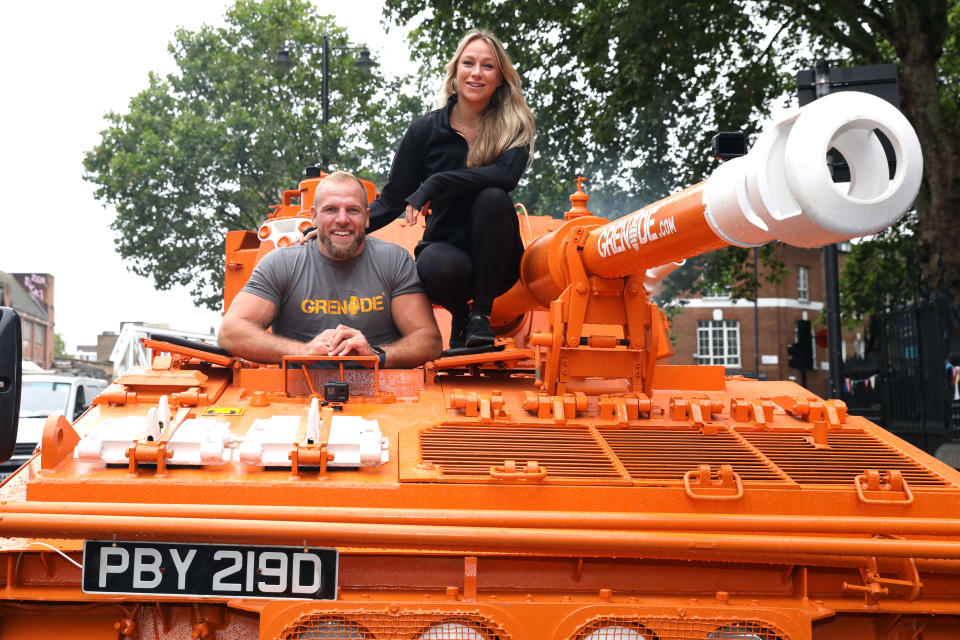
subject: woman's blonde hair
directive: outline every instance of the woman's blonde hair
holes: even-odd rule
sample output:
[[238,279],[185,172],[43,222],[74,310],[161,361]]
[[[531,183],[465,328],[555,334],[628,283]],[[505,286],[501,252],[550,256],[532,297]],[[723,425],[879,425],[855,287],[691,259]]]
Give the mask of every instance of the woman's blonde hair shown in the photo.
[[479,129],[467,157],[467,167],[483,166],[491,163],[506,150],[521,146],[529,146],[531,163],[533,158],[534,140],[534,117],[523,97],[520,77],[499,39],[489,31],[474,29],[466,34],[460,42],[453,57],[446,65],[446,73],[438,98],[438,108],[445,108],[452,95],[457,94],[456,79],[457,65],[464,50],[473,40],[482,39],[489,45],[497,59],[503,82],[495,91],[487,107],[482,114]]

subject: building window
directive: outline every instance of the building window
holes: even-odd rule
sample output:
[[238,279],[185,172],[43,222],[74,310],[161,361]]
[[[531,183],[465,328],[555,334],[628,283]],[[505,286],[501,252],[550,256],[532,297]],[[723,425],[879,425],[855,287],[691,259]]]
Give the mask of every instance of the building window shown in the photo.
[[44,335],[46,327],[45,327],[36,323],[34,333],[35,344],[39,345],[43,345],[44,341]]
[[29,345],[32,339],[32,328],[33,326],[31,322],[24,320],[22,323],[22,338],[24,345],[30,346]]
[[809,301],[809,278],[808,267],[799,265],[797,273],[797,299],[800,301]]
[[728,368],[740,368],[740,337],[739,320],[697,320],[697,336],[698,352],[695,357],[699,365],[722,365]]
[[730,297],[730,289],[721,285],[716,285],[708,289],[705,289],[702,293],[702,298],[721,299],[726,299]]

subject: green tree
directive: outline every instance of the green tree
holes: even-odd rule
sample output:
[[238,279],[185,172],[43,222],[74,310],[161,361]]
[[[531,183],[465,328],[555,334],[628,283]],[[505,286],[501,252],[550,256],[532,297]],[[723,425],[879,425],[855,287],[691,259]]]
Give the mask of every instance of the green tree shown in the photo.
[[600,0],[590,3],[562,1],[548,4],[467,2],[435,4],[422,0],[386,0],[386,15],[403,22],[413,19],[429,5],[433,8],[413,32],[414,55],[426,61],[425,68],[434,75],[451,55],[461,35],[472,26],[490,29],[501,37],[522,74],[526,96],[537,117],[537,158],[521,196],[540,213],[560,213],[569,206],[570,181],[578,172],[588,176],[592,211],[608,216],[622,214],[702,178],[716,164],[708,154],[709,138],[715,130],[754,126],[769,105],[753,98],[771,93],[783,94],[791,82],[778,51],[756,52],[758,42],[770,40],[763,27],[730,0],[711,3]]
[[68,357],[66,346],[66,341],[61,333],[57,332],[54,340],[55,352],[54,354],[56,358],[64,358]]
[[902,106],[916,127],[924,149],[925,181],[913,213],[869,241],[854,245],[841,274],[841,315],[845,323],[852,324],[874,309],[880,295],[894,302],[906,302],[917,289],[917,265],[911,262],[916,255],[925,274],[935,285],[939,277],[938,261],[942,258],[944,273],[953,286],[954,298],[960,300],[960,253],[952,245],[960,202],[960,76],[960,2],[953,0],[921,4],[915,1],[899,6],[897,16],[902,20],[910,20],[915,30],[931,32],[917,34],[918,41],[906,41],[906,32],[892,38],[889,19],[879,14],[872,21],[881,23],[884,36],[876,45],[886,59],[900,62]]
[[915,263],[911,269],[906,268],[916,253],[915,233],[916,216],[912,214],[903,218],[896,224],[875,235],[869,242],[853,244],[840,273],[840,309],[842,322],[851,329],[861,322],[866,315],[873,311],[878,302],[888,300],[894,304],[901,304],[910,300],[917,291],[918,270]]
[[[715,165],[707,152],[707,140],[718,130],[740,129],[752,135],[773,105],[795,102],[795,71],[812,66],[812,55],[854,64],[894,62],[900,67],[901,108],[916,128],[924,150],[926,180],[917,201],[916,237],[929,271],[936,258],[938,243],[952,236],[960,215],[960,123],[958,119],[960,0],[877,0],[811,3],[803,0],[738,0],[661,2],[653,0],[598,0],[588,3],[561,0],[548,4],[473,1],[436,3],[425,0],[387,0],[385,14],[404,23],[430,8],[413,34],[416,55],[426,60],[433,71],[450,56],[459,36],[470,27],[490,28],[504,40],[523,73],[529,100],[538,118],[537,163],[523,194],[539,214],[564,210],[563,190],[540,182],[582,173],[590,178],[591,192],[605,195],[590,207],[602,215],[621,214],[703,178]],[[752,265],[732,273],[734,287],[746,293],[752,290]],[[948,278],[960,287],[960,252],[945,254]],[[748,251],[720,251],[713,260],[734,264],[748,259]],[[617,210],[603,209],[606,198],[618,205],[632,201],[631,205]]]
[[[137,275],[151,276],[159,290],[178,284],[188,285],[196,302],[216,309],[221,302],[224,261],[222,243],[226,230],[256,228],[280,199],[282,190],[296,185],[303,168],[329,158],[329,169],[347,169],[374,180],[383,178],[404,125],[423,105],[399,90],[402,80],[388,81],[378,74],[367,75],[355,66],[355,51],[334,50],[330,58],[330,123],[321,126],[321,35],[327,33],[332,46],[347,45],[345,32],[305,0],[240,0],[227,11],[224,28],[203,27],[198,31],[177,30],[169,48],[178,70],[164,77],[150,73],[147,87],[131,99],[128,113],[110,113],[99,144],[85,156],[86,179],[97,185],[96,196],[118,212],[111,226],[117,233],[116,248]],[[298,63],[285,74],[274,62],[283,47]]]

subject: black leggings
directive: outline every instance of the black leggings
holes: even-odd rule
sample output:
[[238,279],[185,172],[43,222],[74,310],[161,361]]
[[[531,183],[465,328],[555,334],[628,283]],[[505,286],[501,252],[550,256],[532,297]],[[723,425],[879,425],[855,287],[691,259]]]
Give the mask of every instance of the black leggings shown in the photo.
[[506,192],[497,188],[486,188],[477,194],[465,220],[470,232],[469,250],[446,243],[434,242],[425,244],[419,252],[417,259],[417,271],[430,300],[446,308],[455,317],[465,317],[468,313],[486,315],[491,313],[494,298],[506,292],[518,280],[520,261],[523,251],[517,216],[512,201]]

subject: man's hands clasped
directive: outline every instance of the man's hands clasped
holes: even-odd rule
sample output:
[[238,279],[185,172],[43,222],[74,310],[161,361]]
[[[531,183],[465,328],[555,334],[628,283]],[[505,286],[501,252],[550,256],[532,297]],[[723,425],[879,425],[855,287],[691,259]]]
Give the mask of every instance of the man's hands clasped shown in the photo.
[[363,333],[356,329],[341,324],[334,329],[324,330],[309,342],[304,344],[303,355],[322,356],[377,355],[372,349]]

